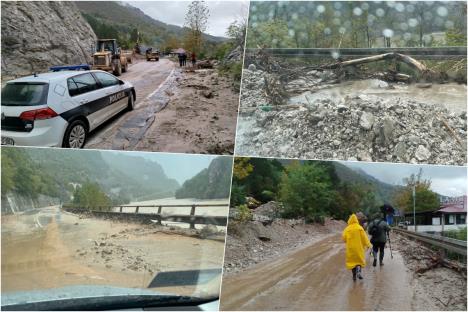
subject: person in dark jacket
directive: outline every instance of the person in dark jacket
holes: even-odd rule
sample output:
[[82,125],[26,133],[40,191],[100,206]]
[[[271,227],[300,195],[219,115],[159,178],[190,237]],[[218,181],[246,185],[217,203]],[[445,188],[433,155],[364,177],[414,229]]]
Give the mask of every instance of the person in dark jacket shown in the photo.
[[196,63],[196,55],[194,51],[193,53],[192,51],[191,56],[192,67],[194,67]]
[[186,66],[187,54],[185,53],[183,53],[183,66],[185,67]]
[[183,53],[178,53],[178,58],[180,67],[184,66],[183,65]]
[[374,215],[373,221],[370,222],[367,227],[368,232],[371,236],[370,243],[371,241],[372,246],[374,259],[373,264],[374,268],[377,264],[377,257],[379,254],[379,263],[382,267],[383,263],[385,245],[387,241],[387,236],[390,230],[390,227],[380,213]]

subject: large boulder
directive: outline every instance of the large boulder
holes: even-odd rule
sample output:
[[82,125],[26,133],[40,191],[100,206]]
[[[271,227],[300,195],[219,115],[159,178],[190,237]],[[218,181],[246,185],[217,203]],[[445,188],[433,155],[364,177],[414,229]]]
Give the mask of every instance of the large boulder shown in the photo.
[[92,51],[96,36],[90,26],[82,16],[74,2],[68,1],[1,1],[1,17],[2,23],[1,27],[2,59],[1,69],[3,82],[9,80],[34,73],[47,71],[51,65],[62,65],[88,63],[92,62]]

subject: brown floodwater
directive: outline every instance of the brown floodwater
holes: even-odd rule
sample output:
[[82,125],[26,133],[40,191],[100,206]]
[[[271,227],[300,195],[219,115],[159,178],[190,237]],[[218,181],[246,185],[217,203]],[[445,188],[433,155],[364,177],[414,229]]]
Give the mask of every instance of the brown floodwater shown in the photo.
[[376,96],[383,99],[394,99],[399,98],[405,100],[412,100],[436,106],[443,106],[450,112],[457,113],[466,112],[467,108],[467,85],[453,83],[439,84],[433,84],[428,88],[421,88],[419,84],[390,84],[394,87],[391,89],[385,87],[379,86],[380,82],[375,79],[364,79],[366,80],[349,81],[343,82],[335,85],[331,85],[327,88],[312,92],[308,91],[290,99],[290,103],[311,103],[317,99],[330,98],[337,100],[349,96],[365,95]]
[[262,263],[244,272],[223,278],[223,282],[221,294],[221,310],[412,310],[412,290],[410,286],[410,275],[405,267],[401,255],[395,252],[393,260],[387,253],[384,266],[371,267],[369,253],[366,254],[368,261],[368,266],[363,269],[364,279],[353,282],[351,272],[345,268],[345,256],[344,245],[341,241],[340,235],[336,235],[270,262]]
[[[2,217],[1,258],[1,275],[2,293],[11,292],[41,290],[76,285],[101,285],[147,289],[159,272],[170,272],[177,271],[221,268],[224,249],[223,241],[203,240],[193,237],[160,233],[156,228],[136,224],[89,218],[81,218],[77,215],[61,212],[56,206],[29,213]],[[185,295],[204,294],[218,294],[220,285],[220,276],[202,285],[173,286],[160,288],[150,288],[158,291]]]

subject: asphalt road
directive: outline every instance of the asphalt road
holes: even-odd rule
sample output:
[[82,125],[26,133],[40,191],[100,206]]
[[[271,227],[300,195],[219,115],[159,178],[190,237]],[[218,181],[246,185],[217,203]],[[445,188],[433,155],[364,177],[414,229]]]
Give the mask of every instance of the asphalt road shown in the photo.
[[119,114],[99,127],[90,135],[84,148],[101,149],[105,149],[130,150],[134,149],[154,120],[155,114],[163,108],[167,102],[165,92],[175,78],[176,71],[174,63],[168,59],[162,58],[158,61],[134,60],[134,63],[129,66],[128,72],[122,74],[119,78],[130,82],[134,85],[137,99],[135,105],[135,109],[130,112],[125,111]]
[[397,252],[392,252],[395,258],[391,259],[387,248],[386,260],[383,267],[372,267],[369,253],[366,254],[368,261],[368,266],[363,269],[364,279],[353,282],[351,272],[345,269],[344,260],[344,247],[339,234],[325,239],[275,260],[257,265],[249,270],[223,278],[221,297],[221,310],[379,310],[412,310],[412,300],[413,294],[410,284],[410,274],[405,267],[401,255]]

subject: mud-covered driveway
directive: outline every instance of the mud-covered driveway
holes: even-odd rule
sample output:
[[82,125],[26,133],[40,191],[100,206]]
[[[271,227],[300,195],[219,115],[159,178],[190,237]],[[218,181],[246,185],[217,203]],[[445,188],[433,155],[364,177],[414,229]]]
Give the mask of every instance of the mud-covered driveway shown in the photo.
[[259,264],[241,273],[224,277],[221,295],[221,310],[380,310],[414,310],[419,308],[414,299],[414,290],[411,285],[411,276],[403,261],[402,256],[394,250],[392,260],[387,249],[386,261],[382,267],[372,267],[370,253],[366,254],[368,266],[363,269],[364,279],[353,282],[351,272],[346,269],[344,263],[344,245],[341,240],[340,233],[310,245],[298,251],[293,252],[275,260]]
[[158,61],[134,60],[127,73],[123,73],[120,78],[133,84],[135,88],[137,100],[136,101],[134,111],[121,113],[95,130],[90,136],[84,148],[103,149],[133,149],[145,133],[154,120],[154,114],[164,108],[167,103],[166,89],[170,88],[171,82],[175,80],[175,63],[167,59],[162,58]]

